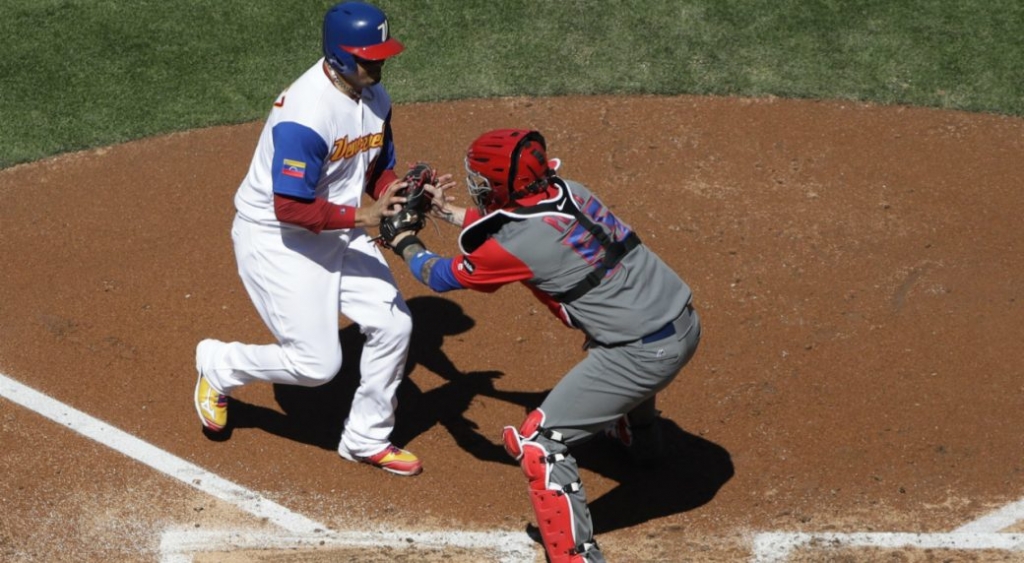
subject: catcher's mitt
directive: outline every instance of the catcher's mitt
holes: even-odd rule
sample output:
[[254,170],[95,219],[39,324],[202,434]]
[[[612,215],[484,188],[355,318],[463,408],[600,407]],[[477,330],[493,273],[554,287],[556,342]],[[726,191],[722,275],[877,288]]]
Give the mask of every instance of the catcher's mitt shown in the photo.
[[427,184],[435,185],[435,171],[427,162],[418,162],[412,166],[403,178],[407,186],[397,191],[395,195],[405,197],[406,201],[395,215],[381,218],[379,240],[381,245],[390,249],[394,240],[400,233],[410,231],[417,234],[425,225],[426,215],[431,206],[432,196],[423,186]]

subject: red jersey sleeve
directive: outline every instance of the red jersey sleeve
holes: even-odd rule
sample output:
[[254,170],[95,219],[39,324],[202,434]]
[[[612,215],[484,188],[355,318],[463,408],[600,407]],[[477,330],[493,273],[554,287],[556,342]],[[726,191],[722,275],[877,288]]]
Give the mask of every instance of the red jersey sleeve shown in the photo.
[[533,273],[526,264],[507,251],[493,239],[489,239],[469,255],[461,255],[454,258],[451,266],[456,280],[466,288],[484,292],[492,292],[509,283],[525,281],[533,278]]
[[464,216],[464,219],[462,227],[464,228],[474,223],[479,220],[483,216],[476,207],[471,207],[466,209]]

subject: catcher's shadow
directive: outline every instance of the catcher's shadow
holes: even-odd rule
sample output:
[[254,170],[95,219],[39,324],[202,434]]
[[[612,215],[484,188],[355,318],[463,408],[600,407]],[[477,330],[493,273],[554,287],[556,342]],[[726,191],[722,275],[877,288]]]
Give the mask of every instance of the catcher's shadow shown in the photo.
[[[717,444],[687,432],[670,419],[659,419],[667,449],[666,457],[656,464],[638,465],[631,461],[621,444],[600,434],[585,443],[573,446],[570,450],[582,471],[587,469],[619,484],[601,496],[589,496],[588,503],[593,520],[595,535],[640,524],[653,519],[694,510],[710,502],[725,483],[733,477],[735,471],[729,452]],[[504,452],[503,447],[494,445],[486,449],[478,445],[484,438],[480,436],[474,439],[464,439],[468,443],[477,444],[476,448],[467,450],[480,460],[519,465]],[[536,408],[543,396],[530,398],[535,404],[526,409]],[[525,494],[527,485],[524,479],[521,492]],[[464,428],[463,432],[475,432]],[[486,451],[486,456],[477,455]]]
[[617,486],[599,497],[588,499],[593,520],[595,535],[643,523],[652,519],[693,510],[710,502],[725,483],[733,477],[735,471],[729,452],[717,444],[687,432],[670,419],[661,419],[662,432],[668,449],[667,456],[655,465],[639,466],[631,462],[621,445],[601,435],[572,449],[572,453],[581,467],[618,482]]
[[[620,443],[599,434],[589,441],[572,447],[570,451],[581,467],[618,483],[614,488],[602,495],[588,499],[595,530],[598,534],[636,525],[657,518],[693,510],[710,502],[734,475],[735,470],[729,452],[720,445],[685,431],[670,419],[659,419],[667,451],[665,458],[655,465],[635,465]],[[444,335],[462,333],[472,328],[472,320],[462,314],[458,305],[445,300],[434,298],[409,302],[416,318],[443,318],[436,315],[469,321],[469,326],[460,326],[456,320],[441,332],[428,328],[414,334],[412,357],[427,369],[448,380],[447,384],[423,394],[411,380],[402,385],[409,398],[404,405],[411,405],[405,415],[413,426],[405,428],[414,436],[425,431],[436,422],[444,425],[460,446],[478,460],[519,467],[499,443],[492,442],[485,435],[500,436],[501,428],[481,429],[464,415],[474,397],[491,397],[523,407],[523,417],[541,405],[548,392],[520,392],[495,389],[493,381],[502,374],[495,372],[462,373],[440,350]],[[524,479],[520,493],[525,494],[527,485]],[[518,424],[522,419],[509,422]]]

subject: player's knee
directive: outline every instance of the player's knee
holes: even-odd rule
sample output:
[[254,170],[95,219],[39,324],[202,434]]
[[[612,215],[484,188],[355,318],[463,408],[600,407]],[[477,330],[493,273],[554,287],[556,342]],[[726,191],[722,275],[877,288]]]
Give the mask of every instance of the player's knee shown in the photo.
[[316,387],[330,382],[341,369],[342,361],[340,346],[335,351],[323,351],[317,354],[313,354],[306,352],[296,351],[288,355],[291,362],[291,369],[298,385],[308,387]]
[[295,371],[296,383],[298,385],[308,387],[315,387],[323,385],[331,381],[340,369],[340,364],[335,368],[324,365],[312,366],[308,365],[298,366]]
[[503,431],[503,441],[507,453],[519,462],[532,487],[536,483],[547,478],[547,465],[560,462],[565,459],[566,448],[559,432],[544,428],[545,415],[542,409],[536,409],[529,414],[522,424],[519,429],[509,426],[505,427]]
[[542,409],[537,409],[529,413],[527,417],[518,429],[512,426],[506,426],[503,430],[503,440],[506,451],[513,458],[518,461],[522,458],[524,441],[531,440],[541,431],[545,415]]
[[[563,444],[547,439],[540,435],[527,439],[519,436],[514,450],[519,452],[517,459],[528,482],[530,490],[543,491],[553,488],[563,494],[579,490],[578,478],[566,483],[565,489],[561,484],[551,483],[555,467],[567,463],[572,464],[572,460],[568,459]],[[505,437],[506,445],[510,437]]]
[[395,349],[407,347],[412,333],[412,321],[411,316],[397,313],[379,326],[363,326],[362,331],[367,338],[367,344],[388,349]]
[[389,322],[383,329],[390,339],[404,341],[408,341],[412,333],[413,324],[411,316],[404,314],[396,314],[393,318],[392,322]]

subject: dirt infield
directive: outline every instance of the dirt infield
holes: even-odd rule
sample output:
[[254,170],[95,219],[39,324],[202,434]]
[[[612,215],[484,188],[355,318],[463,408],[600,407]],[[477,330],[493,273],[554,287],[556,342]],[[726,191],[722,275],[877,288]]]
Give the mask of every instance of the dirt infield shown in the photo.
[[[844,561],[1020,561],[1024,552],[956,543],[970,534],[987,542],[1020,537],[1022,507],[995,525],[976,521],[1024,497],[1024,353],[1024,121],[1015,118],[851,103],[747,99],[593,97],[553,99],[511,99],[397,106],[394,121],[400,160],[425,159],[461,175],[463,149],[482,130],[508,126],[540,128],[566,176],[589,185],[692,285],[705,334],[696,358],[660,399],[674,448],[668,465],[634,469],[604,442],[593,441],[578,452],[600,542],[611,562]],[[229,233],[234,190],[245,173],[261,123],[196,131],[70,155],[0,171],[0,373],[208,472],[185,484],[13,401],[0,396],[0,560],[7,562],[254,561],[280,563],[339,561],[544,561],[529,542],[527,552],[443,540],[445,531],[522,539],[532,518],[521,473],[499,446],[501,426],[516,423],[581,355],[581,336],[564,328],[522,288],[503,288],[495,297],[466,292],[436,296],[422,288],[393,255],[389,258],[417,320],[394,439],[425,459],[424,474],[403,479],[340,460],[334,449],[358,374],[359,333],[346,322],[340,333],[346,364],[333,382],[319,389],[261,386],[244,387],[230,406],[234,427],[225,440],[211,441],[201,432],[192,404],[195,344],[204,337],[264,343],[270,340],[236,274]],[[382,536],[378,546],[291,540],[275,522],[203,491],[216,475],[337,532]],[[860,546],[817,537],[785,551],[755,552],[765,533],[870,534]],[[454,253],[456,230],[442,225],[420,234],[432,249]],[[940,544],[903,545],[900,532]]]

